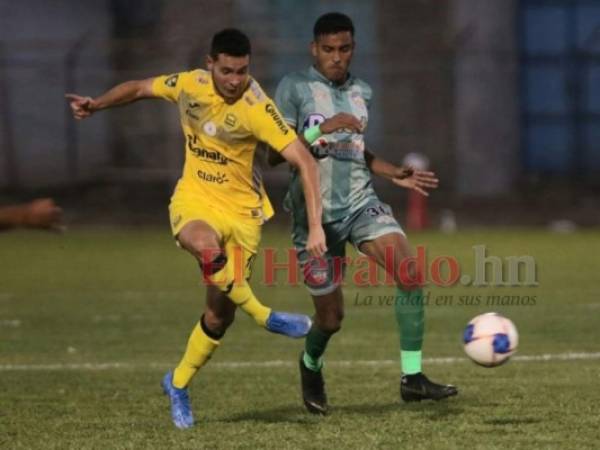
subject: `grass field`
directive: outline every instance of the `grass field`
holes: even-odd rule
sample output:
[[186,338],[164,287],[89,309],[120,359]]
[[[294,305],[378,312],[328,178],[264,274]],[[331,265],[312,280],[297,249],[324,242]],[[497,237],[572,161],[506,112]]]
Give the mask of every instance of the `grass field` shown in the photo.
[[[203,291],[197,279],[197,269],[190,257],[175,247],[167,229],[75,229],[62,236],[31,232],[13,232],[0,235],[0,448],[211,448],[285,449],[318,448],[599,448],[600,362],[600,306],[598,272],[600,231],[585,231],[565,236],[532,230],[462,232],[451,237],[429,232],[412,236],[412,243],[427,244],[432,259],[437,255],[455,255],[465,273],[473,273],[472,245],[483,244],[496,256],[532,255],[537,263],[539,287],[472,287],[432,288],[431,299],[444,294],[454,303],[427,307],[426,372],[432,379],[457,384],[461,395],[440,403],[402,404],[399,400],[398,346],[391,307],[378,304],[376,298],[392,294],[391,288],[346,288],[347,308],[343,331],[331,341],[325,370],[332,412],[324,418],[307,415],[300,403],[296,360],[303,343],[263,332],[241,313],[210,363],[193,382],[191,393],[198,425],[190,431],[178,431],[170,423],[167,399],[160,393],[159,382],[164,372],[178,360],[203,303]],[[555,355],[544,361],[516,359],[496,369],[484,369],[462,359],[463,355],[460,339],[463,327],[473,315],[493,309],[515,320],[521,339],[518,356]],[[253,284],[258,295],[276,309],[310,312],[311,306],[303,286],[261,286],[261,260],[256,263]],[[534,304],[506,306],[462,305],[459,300],[492,294],[535,298]],[[268,225],[263,246],[288,247],[287,232]],[[577,352],[583,359],[561,359],[560,355]],[[371,305],[364,305],[367,294],[375,299]]]

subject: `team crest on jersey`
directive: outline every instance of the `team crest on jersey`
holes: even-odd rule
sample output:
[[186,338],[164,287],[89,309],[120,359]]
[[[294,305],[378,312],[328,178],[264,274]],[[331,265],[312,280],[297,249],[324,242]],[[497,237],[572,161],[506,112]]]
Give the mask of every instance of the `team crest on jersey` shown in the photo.
[[217,132],[217,128],[213,121],[208,121],[203,125],[203,129],[206,134],[210,136],[215,136]]
[[176,86],[178,81],[179,74],[175,74],[170,76],[165,80],[165,85],[172,88]]

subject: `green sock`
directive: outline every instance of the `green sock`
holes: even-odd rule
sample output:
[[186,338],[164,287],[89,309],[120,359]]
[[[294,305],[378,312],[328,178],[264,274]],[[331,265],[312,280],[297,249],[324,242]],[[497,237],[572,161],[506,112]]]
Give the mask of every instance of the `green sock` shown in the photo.
[[421,371],[421,353],[424,331],[424,315],[423,292],[421,288],[415,289],[411,291],[406,291],[398,288],[396,297],[395,308],[395,314],[399,329],[401,354],[401,360],[402,372],[405,374],[413,374]]
[[422,351],[409,351],[401,350],[401,366],[403,374],[410,375],[418,373],[422,371],[421,365],[422,355]]
[[324,353],[331,335],[332,334],[324,332],[313,325],[306,337],[305,346],[305,350],[303,356],[303,361],[306,367],[315,372],[320,370],[322,366],[322,356]]

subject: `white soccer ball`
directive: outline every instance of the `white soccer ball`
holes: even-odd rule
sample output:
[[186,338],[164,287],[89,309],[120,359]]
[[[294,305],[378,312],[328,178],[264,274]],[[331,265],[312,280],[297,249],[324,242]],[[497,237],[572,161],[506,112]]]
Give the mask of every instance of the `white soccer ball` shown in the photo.
[[518,333],[516,328],[512,321],[505,317],[499,314],[491,312],[479,315],[472,319],[468,324],[464,331],[463,339],[464,343],[464,349],[469,358],[478,364],[487,367],[495,367],[507,361],[516,350],[518,345]]

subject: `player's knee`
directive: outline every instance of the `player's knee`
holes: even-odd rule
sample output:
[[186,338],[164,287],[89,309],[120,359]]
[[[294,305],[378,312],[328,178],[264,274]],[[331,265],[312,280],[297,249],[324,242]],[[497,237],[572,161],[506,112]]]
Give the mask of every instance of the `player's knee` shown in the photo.
[[207,310],[203,316],[202,321],[203,325],[209,333],[206,333],[211,337],[216,339],[220,339],[225,333],[229,326],[233,323],[234,319],[234,314],[225,313],[221,313],[217,314],[216,312],[211,310]]
[[219,244],[215,239],[214,236],[198,233],[183,234],[183,233],[178,236],[179,243],[194,256],[202,265],[206,265],[218,258],[224,253]]
[[319,320],[318,325],[320,330],[328,334],[334,334],[341,330],[344,315],[343,311],[332,311]]
[[214,245],[206,246],[202,243],[192,246],[192,253],[196,258],[205,277],[208,277],[220,271],[227,264],[227,257],[223,249]]
[[424,276],[422,271],[415,267],[412,264],[407,267],[403,267],[401,270],[397,271],[396,281],[397,287],[403,290],[407,291],[411,291],[423,286],[424,282]]

